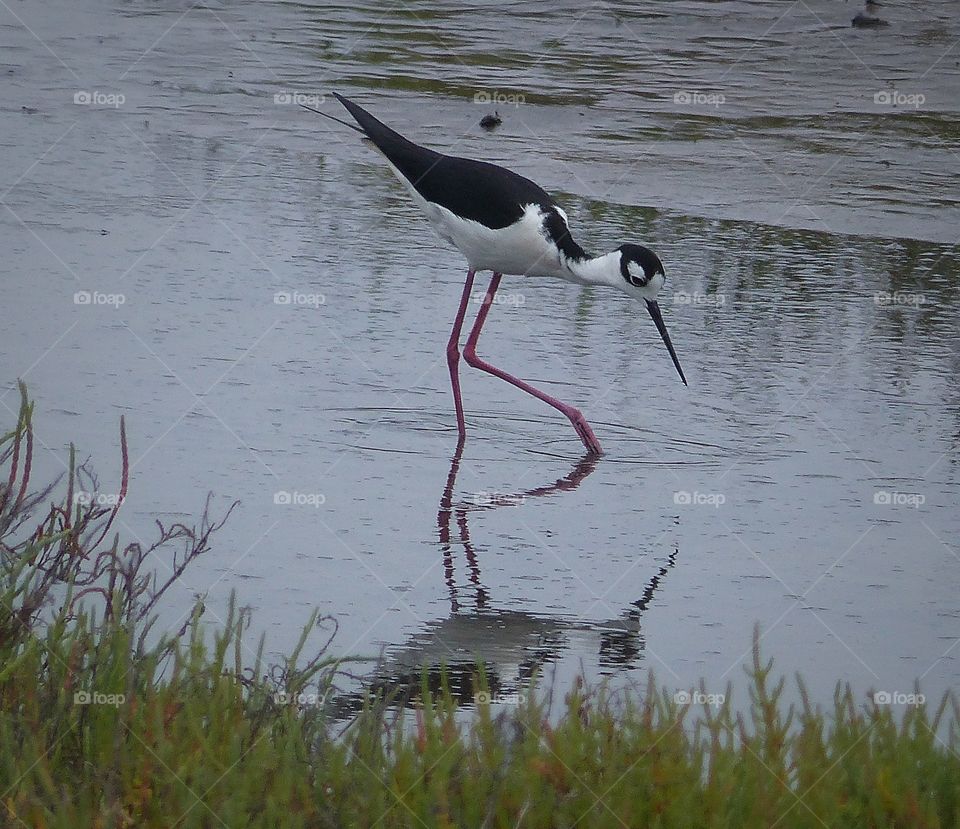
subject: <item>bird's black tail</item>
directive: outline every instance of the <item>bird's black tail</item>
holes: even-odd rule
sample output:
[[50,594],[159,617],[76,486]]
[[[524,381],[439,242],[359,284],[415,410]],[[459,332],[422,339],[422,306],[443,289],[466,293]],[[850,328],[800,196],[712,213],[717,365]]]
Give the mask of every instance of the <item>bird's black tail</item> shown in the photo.
[[352,123],[305,104],[300,105],[305,109],[347,127],[368,137],[378,146],[382,143],[386,144],[403,142],[410,143],[405,138],[388,127],[363,108],[346,98],[334,92],[333,96],[341,103],[356,120],[357,124]]
[[365,134],[386,154],[386,147],[412,143],[398,133],[388,127],[363,108],[339,94],[334,92],[334,96],[347,110],[360,126]]
[[307,110],[345,126],[359,133],[364,134],[364,130],[357,126],[335,116],[330,115],[305,104],[301,104],[302,107]]
[[356,121],[358,126],[310,107],[305,108],[333,121],[349,127],[367,137],[408,179],[415,182],[435,165],[441,155],[431,150],[418,146],[384,124],[363,108],[346,98],[334,92],[334,96],[347,110]]
[[359,125],[360,129],[407,180],[417,187],[442,159],[441,154],[413,143],[384,124],[364,109],[350,100],[334,92],[334,97],[343,105]]

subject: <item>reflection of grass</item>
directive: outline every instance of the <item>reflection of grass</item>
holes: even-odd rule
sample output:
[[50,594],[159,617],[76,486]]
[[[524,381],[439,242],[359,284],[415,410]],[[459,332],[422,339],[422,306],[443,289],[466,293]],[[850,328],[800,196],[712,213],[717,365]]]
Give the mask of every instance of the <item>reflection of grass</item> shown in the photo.
[[[202,604],[186,627],[151,644],[144,635],[164,588],[139,571],[144,553],[135,544],[122,549],[106,536],[121,498],[75,497],[80,470],[70,469],[67,500],[51,503],[52,487],[33,497],[28,492],[32,451],[31,412],[24,395],[18,426],[0,442],[0,811],[3,825],[32,827],[447,826],[699,826],[772,827],[957,826],[960,821],[960,766],[956,700],[948,695],[935,710],[910,706],[900,718],[873,704],[858,710],[848,689],[838,689],[832,711],[788,707],[755,646],[749,713],[737,716],[729,699],[707,694],[701,707],[649,685],[624,698],[579,683],[568,693],[559,712],[549,712],[541,695],[527,694],[496,716],[482,703],[469,721],[458,715],[448,690],[427,694],[410,726],[374,701],[341,733],[325,716],[324,702],[339,664],[320,655],[296,667],[307,636],[287,663],[272,671],[262,665],[261,650],[248,659],[241,639],[250,617],[231,606],[222,628],[207,645],[198,622]],[[205,519],[199,529],[161,528],[161,542],[183,545],[177,568],[204,552],[213,526]]]

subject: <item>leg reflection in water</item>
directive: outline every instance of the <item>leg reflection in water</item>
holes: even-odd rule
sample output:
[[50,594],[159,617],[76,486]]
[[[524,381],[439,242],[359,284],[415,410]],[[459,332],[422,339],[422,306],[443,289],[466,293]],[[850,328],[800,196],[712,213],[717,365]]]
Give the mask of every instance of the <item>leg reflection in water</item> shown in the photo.
[[451,611],[456,614],[461,608],[455,578],[451,528],[452,519],[456,519],[459,542],[463,548],[469,571],[469,578],[475,589],[474,608],[479,611],[487,607],[488,595],[480,580],[480,572],[475,549],[470,539],[468,515],[471,511],[492,509],[502,506],[514,506],[528,498],[540,497],[575,489],[595,470],[598,459],[596,455],[588,453],[576,464],[571,472],[551,484],[530,489],[511,495],[500,494],[486,499],[484,503],[461,503],[454,505],[453,494],[460,467],[465,442],[460,440],[453,456],[445,487],[441,496],[437,519],[439,540],[443,556],[445,576],[451,598]]

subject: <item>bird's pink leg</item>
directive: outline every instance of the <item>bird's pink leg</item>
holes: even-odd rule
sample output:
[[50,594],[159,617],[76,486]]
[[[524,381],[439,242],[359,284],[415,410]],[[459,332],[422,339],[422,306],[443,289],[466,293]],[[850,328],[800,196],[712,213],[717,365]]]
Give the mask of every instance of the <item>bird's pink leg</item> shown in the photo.
[[552,406],[568,417],[589,453],[600,455],[602,452],[600,445],[591,428],[579,410],[539,390],[527,383],[490,364],[477,356],[476,347],[478,339],[502,277],[501,273],[494,273],[476,320],[468,337],[464,350],[464,358],[469,365],[492,374],[512,384]]
[[476,272],[471,268],[467,274],[462,296],[446,351],[449,370],[454,398],[459,436],[461,443],[465,438],[465,425],[459,380],[458,367],[460,353],[458,349],[459,339]]

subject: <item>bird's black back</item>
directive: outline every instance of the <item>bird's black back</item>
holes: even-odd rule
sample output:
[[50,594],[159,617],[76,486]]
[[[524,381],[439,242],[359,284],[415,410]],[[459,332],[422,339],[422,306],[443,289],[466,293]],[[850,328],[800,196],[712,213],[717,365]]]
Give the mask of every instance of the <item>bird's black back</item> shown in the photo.
[[588,258],[586,253],[573,241],[553,199],[536,183],[512,171],[491,163],[442,154],[413,143],[381,122],[360,106],[338,94],[333,94],[350,113],[375,145],[411,184],[424,199],[447,209],[460,217],[476,221],[491,229],[502,229],[518,221],[527,205],[536,204],[545,212],[545,231],[567,257],[577,259]]

